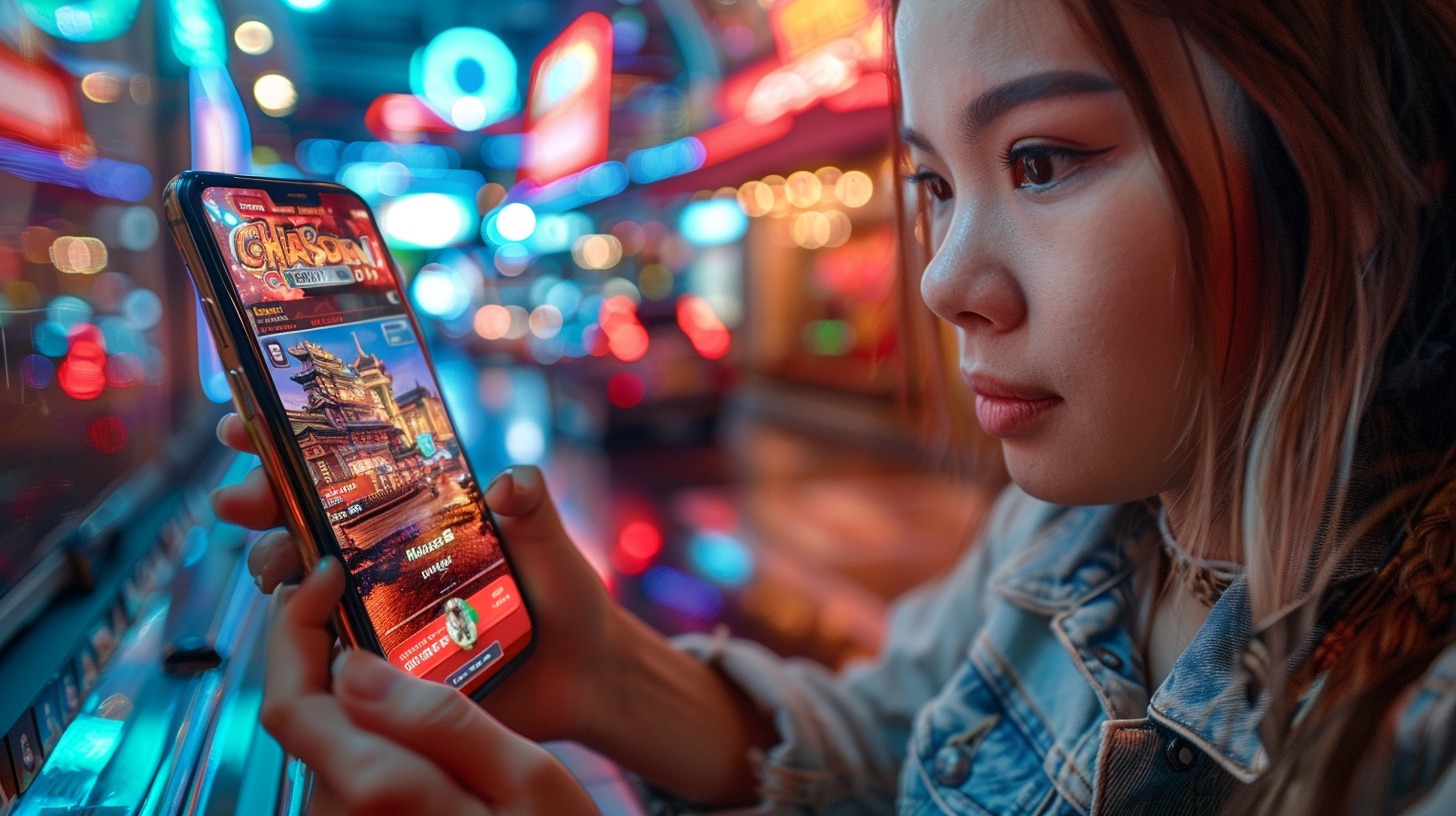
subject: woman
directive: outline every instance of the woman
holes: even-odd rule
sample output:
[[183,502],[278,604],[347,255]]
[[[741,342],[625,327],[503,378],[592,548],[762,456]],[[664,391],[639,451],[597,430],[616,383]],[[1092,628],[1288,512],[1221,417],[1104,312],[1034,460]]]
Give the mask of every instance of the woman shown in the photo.
[[[562,532],[534,468],[507,470],[487,490],[538,614],[540,650],[480,711],[462,697],[406,678],[372,656],[344,653],[329,674],[327,618],[343,586],[337,564],[317,570],[287,597],[271,642],[265,725],[318,772],[322,804],[359,812],[590,813],[579,789],[527,738],[580,740],[702,810],[764,801],[780,812],[1137,813],[1400,811],[1436,791],[1452,758],[1452,567],[1453,323],[1456,197],[1449,172],[1456,150],[1456,10],[1444,3],[899,0],[893,26],[905,152],[931,254],[920,288],[930,309],[953,327],[981,426],[1000,441],[1012,482],[980,543],[950,576],[899,603],[883,655],[838,675],[737,642],[686,640],[673,647],[613,605]],[[279,521],[265,482],[257,476],[216,496],[219,515],[259,528]],[[250,558],[266,591],[299,566],[291,543],[274,534]],[[239,422],[221,426],[224,442],[247,448]]]

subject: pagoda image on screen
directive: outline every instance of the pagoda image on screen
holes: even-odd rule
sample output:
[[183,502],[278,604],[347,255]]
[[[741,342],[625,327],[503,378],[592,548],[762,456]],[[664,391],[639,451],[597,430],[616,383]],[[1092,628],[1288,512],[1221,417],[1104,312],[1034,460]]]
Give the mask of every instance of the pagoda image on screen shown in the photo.
[[[285,348],[296,363],[273,373],[290,425],[350,571],[386,649],[406,635],[400,629],[414,617],[432,608],[434,598],[505,569],[498,543],[482,512],[479,488],[459,457],[459,445],[439,395],[418,382],[399,394],[388,361],[367,350],[358,333],[341,327],[313,332]],[[419,365],[417,344],[403,348],[380,348],[397,366]]]

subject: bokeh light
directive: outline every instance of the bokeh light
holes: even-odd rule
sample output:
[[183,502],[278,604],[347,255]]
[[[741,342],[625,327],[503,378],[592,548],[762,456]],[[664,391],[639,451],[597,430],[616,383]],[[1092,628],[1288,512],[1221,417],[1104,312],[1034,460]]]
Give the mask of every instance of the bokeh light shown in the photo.
[[548,303],[536,307],[529,315],[528,324],[533,335],[542,339],[550,339],[555,337],[560,333],[563,322],[562,312],[555,306]]
[[495,216],[497,229],[502,237],[511,242],[520,242],[529,238],[536,228],[537,220],[535,212],[526,204],[519,202],[514,202],[502,208]]
[[136,289],[125,296],[122,301],[120,311],[124,319],[135,329],[146,330],[153,328],[161,319],[163,312],[161,300],[155,293],[147,289]]
[[786,180],[785,187],[785,196],[790,204],[797,207],[804,208],[813,206],[819,202],[823,186],[819,177],[806,171],[799,171],[791,174]]
[[128,439],[127,429],[122,421],[114,416],[104,416],[92,421],[87,427],[87,442],[94,449],[104,454],[113,454],[119,452],[126,446]]
[[573,243],[572,250],[573,260],[580,266],[587,269],[601,270],[611,268],[621,261],[622,253],[622,245],[619,239],[609,234],[591,234],[580,237]]
[[869,176],[861,171],[853,170],[842,174],[835,184],[834,193],[836,198],[845,205],[852,208],[859,208],[868,203],[873,194],[873,183]]
[[63,236],[57,238],[50,248],[48,254],[50,262],[63,273],[93,275],[99,273],[107,265],[109,258],[106,246],[100,239],[87,236]]
[[125,90],[126,85],[122,78],[115,74],[108,71],[92,71],[81,78],[81,89],[84,96],[91,101],[101,104],[108,104],[117,101]]
[[627,409],[640,405],[645,395],[645,385],[640,377],[630,372],[618,372],[609,378],[607,385],[608,398],[612,405],[621,409]]
[[253,88],[254,97],[260,108],[267,115],[277,118],[288,116],[296,110],[298,101],[298,92],[292,80],[282,74],[274,73],[265,73],[255,81]]
[[498,304],[488,304],[478,309],[473,320],[473,328],[478,335],[487,340],[497,340],[505,337],[511,326],[511,314],[505,307]]
[[257,20],[246,20],[238,25],[234,32],[234,41],[239,50],[246,54],[255,56],[265,54],[272,49],[274,42],[274,36],[271,28],[261,21]]

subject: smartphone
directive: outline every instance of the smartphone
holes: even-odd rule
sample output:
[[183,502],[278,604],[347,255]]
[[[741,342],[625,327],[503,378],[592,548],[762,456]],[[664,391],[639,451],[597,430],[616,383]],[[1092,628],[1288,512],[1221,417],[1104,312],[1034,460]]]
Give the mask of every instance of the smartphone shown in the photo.
[[484,487],[465,455],[392,259],[369,207],[358,195],[339,185],[187,171],[174,178],[164,192],[164,212],[194,281],[235,400],[309,566],[333,554],[345,567],[347,587],[337,617],[341,638],[357,648],[370,649],[415,676],[446,684],[479,699],[526,659],[534,644],[532,622],[498,531],[482,499]]

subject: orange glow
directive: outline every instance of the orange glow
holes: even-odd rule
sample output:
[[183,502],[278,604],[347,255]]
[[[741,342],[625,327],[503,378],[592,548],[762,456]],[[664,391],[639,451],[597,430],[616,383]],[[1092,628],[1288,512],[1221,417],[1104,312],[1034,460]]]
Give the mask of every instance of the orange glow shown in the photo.
[[821,46],[840,38],[850,36],[873,25],[876,11],[868,0],[782,0],[769,9],[768,16],[780,57],[786,62],[797,59]]

